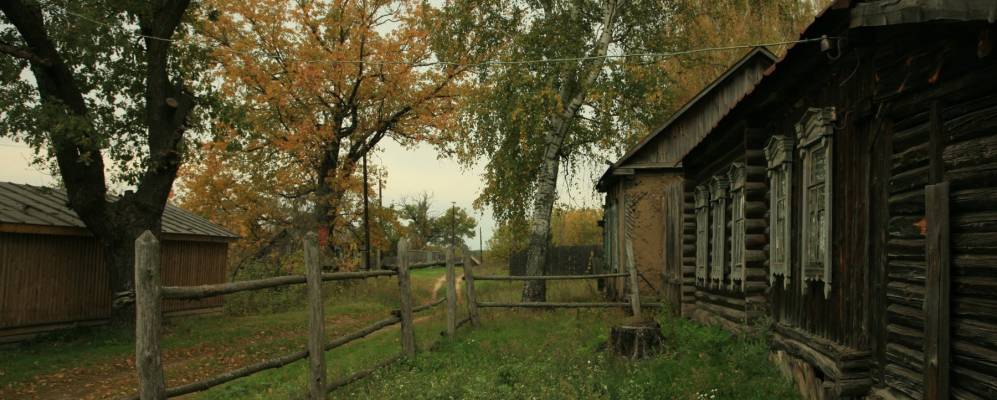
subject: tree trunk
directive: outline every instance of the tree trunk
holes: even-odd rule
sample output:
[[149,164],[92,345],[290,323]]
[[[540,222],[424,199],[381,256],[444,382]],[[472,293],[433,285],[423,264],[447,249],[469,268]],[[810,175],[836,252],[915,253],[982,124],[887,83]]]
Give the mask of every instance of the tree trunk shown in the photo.
[[[103,248],[109,283],[116,300],[112,320],[134,323],[134,241],[146,229],[158,234],[164,209],[181,161],[181,151],[187,119],[195,105],[195,98],[180,82],[171,80],[167,62],[172,42],[161,38],[172,38],[188,6],[189,0],[162,1],[140,13],[138,24],[145,36],[145,98],[148,156],[135,192],[129,192],[112,202],[108,201],[100,136],[92,123],[84,96],[73,70],[48,34],[43,14],[39,5],[17,0],[0,2],[0,9],[19,33],[25,44],[38,56],[29,62],[36,81],[40,101],[66,117],[61,120],[55,118],[43,120],[61,122],[39,127],[50,143],[66,189],[69,204]],[[81,124],[61,125],[64,120],[88,122]]]
[[[553,205],[555,198],[560,158],[559,154],[561,145],[563,141],[563,132],[554,132],[548,136],[543,163],[538,180],[535,200],[531,214],[529,238],[529,243],[525,273],[529,276],[539,276],[545,274],[546,258],[549,242],[550,219]],[[541,302],[546,300],[546,281],[540,280],[533,280],[524,282],[522,298],[524,302]]]
[[[527,276],[538,276],[544,274],[549,241],[550,221],[553,204],[556,198],[556,186],[563,147],[571,123],[583,103],[589,89],[594,83],[601,71],[603,62],[599,61],[587,70],[583,79],[578,80],[579,72],[576,66],[565,71],[565,78],[561,84],[559,96],[564,106],[551,119],[551,128],[545,135],[544,155],[539,173],[533,207],[531,211],[529,242],[525,272]],[[595,57],[605,57],[611,42],[617,7],[616,1],[610,0],[605,3],[603,22],[603,28],[594,51]],[[523,302],[540,302],[546,300],[546,282],[542,280],[525,281],[522,296]],[[570,89],[577,86],[573,94]]]

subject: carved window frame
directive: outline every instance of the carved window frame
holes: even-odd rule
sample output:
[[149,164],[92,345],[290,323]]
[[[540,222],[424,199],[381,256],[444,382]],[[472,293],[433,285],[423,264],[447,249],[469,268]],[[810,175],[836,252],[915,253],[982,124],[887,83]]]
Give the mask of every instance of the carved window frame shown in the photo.
[[774,286],[777,275],[783,275],[783,287],[788,289],[792,274],[790,265],[792,260],[791,232],[792,222],[792,167],[795,142],[792,138],[780,135],[774,135],[768,142],[764,150],[767,162],[767,173],[769,181],[769,276],[770,284]]
[[796,126],[797,138],[802,165],[801,262],[801,289],[805,294],[809,281],[822,281],[824,285],[824,298],[830,295],[832,280],[832,253],[833,203],[833,144],[835,113],[835,108],[809,108]]
[[697,285],[702,286],[706,286],[709,280],[707,273],[708,268],[709,234],[709,188],[704,185],[700,185],[695,188],[696,235],[696,277]]
[[710,182],[710,195],[711,225],[712,250],[710,264],[710,277],[711,285],[716,288],[723,287],[726,263],[726,252],[725,248],[727,239],[726,230],[727,218],[726,220],[729,183],[725,176],[718,175],[713,177]]
[[746,278],[745,272],[746,270],[745,259],[746,245],[745,241],[746,229],[746,221],[745,210],[746,202],[745,183],[746,179],[744,163],[733,163],[727,173],[727,177],[730,183],[731,215],[731,224],[730,275],[729,289],[733,291],[743,291]]

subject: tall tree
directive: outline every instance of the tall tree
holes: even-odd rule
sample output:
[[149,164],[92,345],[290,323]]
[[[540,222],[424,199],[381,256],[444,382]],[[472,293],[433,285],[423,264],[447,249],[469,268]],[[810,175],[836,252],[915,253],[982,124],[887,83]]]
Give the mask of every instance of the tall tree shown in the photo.
[[430,213],[432,197],[427,191],[418,196],[407,200],[398,206],[399,215],[402,220],[407,221],[406,228],[408,235],[410,236],[413,249],[420,249],[426,246],[433,237],[433,218]]
[[474,238],[477,226],[477,222],[464,208],[458,207],[451,207],[439,216],[433,219],[433,238],[432,242],[440,246],[445,247],[453,245],[458,246],[464,243],[464,238]]
[[[550,230],[550,218],[562,165],[589,154],[620,146],[617,131],[646,124],[658,114],[651,110],[664,108],[672,100],[663,94],[664,75],[654,73],[656,65],[635,66],[606,60],[607,55],[635,52],[651,52],[667,50],[657,36],[674,12],[671,2],[611,0],[565,0],[561,1],[510,1],[502,9],[471,12],[494,13],[484,20],[516,20],[511,42],[489,67],[479,73],[480,84],[463,105],[469,122],[454,136],[456,153],[469,164],[482,155],[488,159],[485,171],[486,185],[478,204],[491,206],[498,220],[527,220],[529,244],[526,271],[530,275],[543,275]],[[540,301],[546,297],[544,281],[530,281],[523,286],[524,301]],[[635,99],[643,99],[647,104],[643,108],[627,107]],[[502,62],[509,60],[536,60],[532,63]],[[472,29],[488,29],[486,24]]]
[[[232,113],[217,130],[214,142],[203,148],[206,160],[217,159],[232,171],[232,183],[258,191],[268,204],[307,213],[307,218],[284,218],[273,223],[318,229],[329,250],[335,251],[337,232],[348,233],[352,210],[361,192],[356,172],[359,161],[387,137],[406,144],[436,139],[440,132],[453,128],[455,99],[463,90],[461,80],[471,65],[490,48],[472,35],[451,46],[459,65],[434,65],[428,36],[445,16],[420,0],[294,0],[262,0],[251,2],[232,0],[208,0],[218,19],[206,25],[206,34],[215,40],[222,92],[230,99]],[[190,182],[231,178],[203,168]],[[217,187],[228,191],[229,184]],[[198,196],[212,196],[197,191]]]
[[[129,304],[133,294],[133,242],[145,229],[160,233],[161,217],[183,156],[197,98],[191,84],[199,81],[198,49],[184,41],[191,34],[189,0],[133,1],[92,0],[84,5],[68,1],[0,0],[0,134],[31,144],[38,153],[52,156],[68,195],[68,203],[101,244],[116,307]],[[114,198],[108,195],[109,180],[136,188]],[[126,312],[117,312],[118,320],[130,315]]]
[[[473,164],[480,156],[488,159],[485,169],[486,184],[477,204],[490,207],[500,221],[527,221],[529,242],[526,272],[531,275],[542,274],[550,233],[551,211],[555,202],[559,176],[568,174],[583,164],[593,165],[622,152],[725,68],[729,60],[748,50],[726,51],[721,56],[672,58],[641,54],[664,54],[705,47],[751,44],[769,38],[784,40],[814,11],[810,0],[738,0],[730,2],[706,2],[693,0],[639,1],[615,0],[554,0],[546,1],[509,1],[488,20],[508,19],[517,21],[510,45],[497,58],[498,62],[479,72],[480,83],[467,99],[463,109],[468,121],[454,137],[453,148],[462,161]],[[536,301],[546,298],[543,280],[524,284],[523,300]],[[488,0],[464,0],[452,4],[484,2]],[[752,27],[772,23],[775,28]],[[529,60],[533,62],[503,62],[512,60]]]

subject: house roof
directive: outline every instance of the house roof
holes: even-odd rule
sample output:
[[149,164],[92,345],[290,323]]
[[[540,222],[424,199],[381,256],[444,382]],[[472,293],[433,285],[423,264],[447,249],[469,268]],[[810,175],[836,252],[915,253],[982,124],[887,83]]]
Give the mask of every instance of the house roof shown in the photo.
[[[0,182],[0,224],[26,225],[85,229],[85,225],[73,210],[68,207],[68,199],[64,189],[43,187],[7,182]],[[164,234],[230,239],[239,238],[235,234],[199,216],[168,203],[162,217],[162,230]]]
[[[648,146],[660,138],[668,137],[684,122],[698,117],[702,114],[709,114],[711,118],[701,124],[693,124],[696,132],[684,132],[690,141],[684,147],[697,144],[700,135],[704,135],[715,127],[714,123],[736,105],[738,100],[762,77],[759,75],[746,77],[746,84],[730,88],[738,79],[750,74],[759,63],[766,68],[776,61],[776,56],[763,47],[755,47],[735,63],[721,75],[704,88],[660,126],[652,131],[631,148],[618,160],[610,166],[599,181],[599,188],[605,188],[612,176],[614,170],[625,166],[632,161]],[[663,160],[664,168],[673,169],[679,166],[680,158]],[[721,93],[725,89],[729,89],[728,93]]]
[[851,27],[862,27],[881,26],[942,20],[964,21],[983,20],[993,23],[997,17],[997,1],[991,0],[891,0],[869,1],[856,4],[851,14]]

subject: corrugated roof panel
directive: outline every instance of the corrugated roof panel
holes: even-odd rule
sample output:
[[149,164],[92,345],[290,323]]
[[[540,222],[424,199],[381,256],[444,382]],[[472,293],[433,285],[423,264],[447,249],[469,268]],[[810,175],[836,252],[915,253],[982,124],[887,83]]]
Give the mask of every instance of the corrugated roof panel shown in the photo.
[[[84,224],[72,209],[67,206],[68,200],[65,190],[61,189],[4,182],[0,182],[0,223],[86,228]],[[164,233],[229,238],[239,237],[208,220],[168,203],[162,217],[162,229]]]

